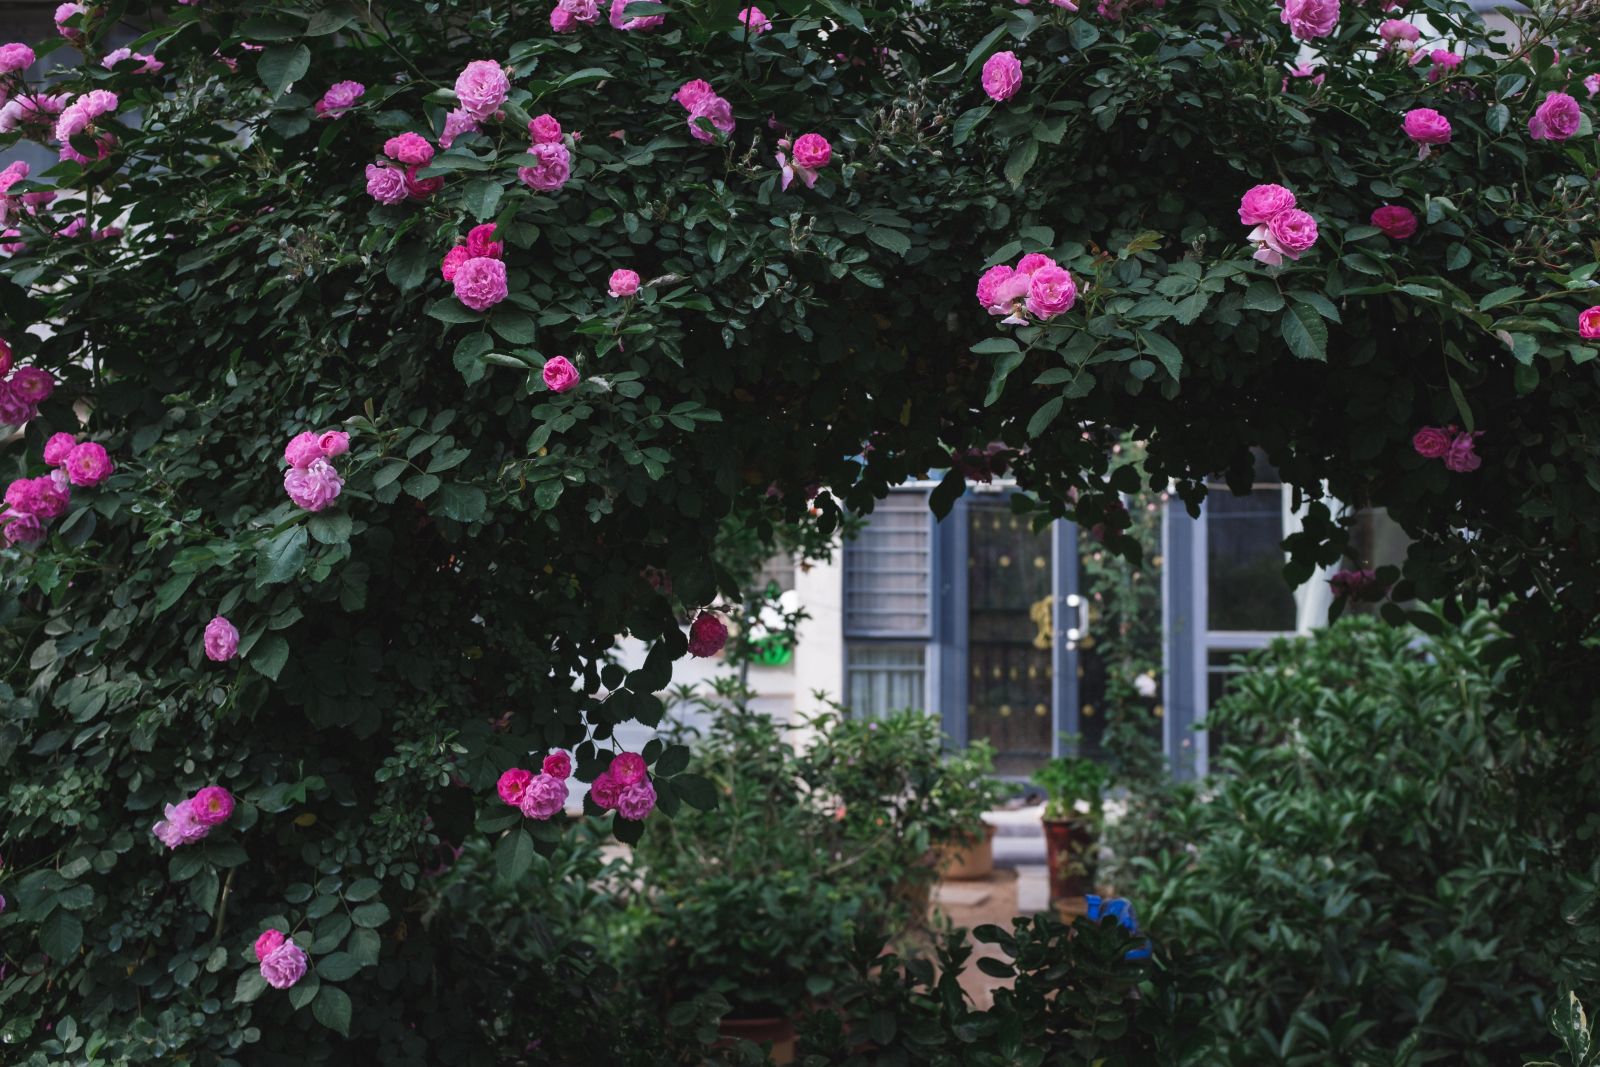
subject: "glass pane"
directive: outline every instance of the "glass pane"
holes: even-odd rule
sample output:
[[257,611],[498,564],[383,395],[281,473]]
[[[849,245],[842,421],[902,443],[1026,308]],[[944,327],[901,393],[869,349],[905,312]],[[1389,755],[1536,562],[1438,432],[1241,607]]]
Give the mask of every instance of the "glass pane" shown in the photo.
[[1283,496],[1280,488],[1258,489],[1240,498],[1222,490],[1213,490],[1206,500],[1208,623],[1210,630],[1283,631],[1295,629],[1296,614],[1294,597],[1281,572],[1284,562]]
[[[1214,650],[1208,650],[1207,665],[1207,676],[1208,708],[1216,704],[1226,693],[1234,680],[1245,672],[1243,661],[1249,650]],[[1227,739],[1224,730],[1207,728],[1208,751],[1213,755],[1220,751]]]
[[878,506],[856,539],[846,543],[844,551],[845,626],[847,634],[904,636],[928,636],[931,632],[930,607],[930,553],[931,521],[926,492],[894,492]]
[[846,704],[854,714],[865,717],[877,717],[896,710],[925,708],[925,648],[921,646],[904,646],[851,644],[848,650],[846,690]]
[[1026,775],[1051,756],[1054,730],[1052,699],[1051,537],[1048,531],[1035,534],[1028,522],[1011,514],[1006,497],[976,496],[968,509],[969,676],[968,681],[969,737],[988,739],[997,749],[996,768],[1001,774]]

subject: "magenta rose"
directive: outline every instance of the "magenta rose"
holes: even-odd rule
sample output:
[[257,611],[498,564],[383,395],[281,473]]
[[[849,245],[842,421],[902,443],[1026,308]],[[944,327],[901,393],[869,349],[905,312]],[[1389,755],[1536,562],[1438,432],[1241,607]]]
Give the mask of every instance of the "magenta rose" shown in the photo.
[[1431,459],[1442,457],[1448,452],[1454,433],[1446,429],[1435,427],[1425,427],[1418,430],[1412,439],[1413,449],[1420,456]]
[[1532,139],[1559,141],[1569,139],[1578,131],[1582,120],[1582,113],[1578,102],[1571,96],[1563,92],[1549,92],[1530,118],[1528,126]]
[[608,769],[609,774],[622,786],[630,785],[644,779],[647,773],[647,766],[641,754],[630,752],[623,752],[616,755]]
[[545,821],[564,810],[568,791],[565,781],[542,773],[531,777],[517,804],[524,817]]
[[6,492],[5,501],[15,509],[46,520],[59,517],[66,509],[70,501],[70,493],[67,480],[58,469],[52,476],[45,476],[13,482]]
[[831,159],[831,143],[823,136],[816,133],[806,133],[795,139],[792,152],[794,166],[815,171],[827,166]]
[[1339,0],[1285,0],[1280,15],[1280,21],[1289,25],[1293,36],[1302,40],[1310,40],[1328,36],[1334,32],[1340,16]]
[[456,80],[455,93],[462,109],[476,120],[482,121],[493,117],[509,95],[510,82],[505,72],[499,64],[488,60],[479,60],[468,63]]
[[617,269],[611,274],[608,285],[608,295],[614,298],[624,298],[634,296],[640,287],[640,276],[635,272],[628,269]]
[[312,512],[318,512],[330,505],[341,494],[343,480],[333,466],[325,459],[320,458],[304,469],[292,468],[286,472],[284,479],[285,490],[294,504]]
[[572,14],[558,4],[549,14],[549,23],[554,33],[561,34],[571,33],[576,31],[578,23]]
[[1415,25],[1405,20],[1389,19],[1381,23],[1379,27],[1379,36],[1384,41],[1386,46],[1413,44],[1420,40],[1420,29]]
[[1274,216],[1266,225],[1269,233],[1268,244],[1283,255],[1294,258],[1311,247],[1318,239],[1318,228],[1315,219],[1307,213],[1298,209],[1291,209]]
[[997,294],[1001,285],[1012,277],[1014,272],[1012,267],[1002,264],[991,267],[981,276],[976,289],[976,295],[980,305],[987,309],[991,309],[997,306]]
[[264,959],[285,942],[286,938],[283,933],[275,929],[268,929],[259,936],[254,945],[254,952],[258,962]]
[[36,58],[34,51],[28,45],[20,43],[8,43],[0,47],[0,74],[10,74],[24,71],[34,63]]
[[497,793],[505,804],[517,806],[528,784],[534,775],[526,769],[513,767],[502,773],[497,782]]
[[771,30],[772,24],[769,18],[758,8],[752,6],[744,9],[738,13],[737,18],[740,23],[747,27],[752,37]]
[[404,176],[405,189],[409,198],[420,200],[425,200],[442,188],[444,183],[443,177],[435,177],[423,179],[419,177],[420,166],[410,166],[405,169]]
[[478,121],[464,110],[457,108],[448,113],[438,140],[441,148],[447,150],[451,148],[458,137],[478,130]]
[[470,258],[502,258],[505,243],[495,240],[496,230],[496,223],[482,223],[472,228],[467,235],[466,247],[470,254]]
[[570,178],[570,153],[562,143],[539,143],[530,146],[528,153],[538,161],[534,166],[518,168],[519,181],[536,191],[548,192],[558,191]]
[[1593,306],[1580,313],[1578,321],[1579,335],[1584,339],[1600,339],[1600,306]]
[[56,384],[54,377],[48,372],[35,367],[22,367],[15,371],[10,380],[11,387],[16,396],[26,402],[33,404],[41,403],[52,395]]
[[204,630],[203,647],[207,658],[216,662],[225,662],[236,657],[240,638],[239,632],[226,617],[218,615],[209,622]]
[[558,120],[553,116],[547,113],[538,116],[531,120],[528,127],[531,138],[534,143],[552,143],[559,142],[562,137],[562,128]]
[[728,629],[723,620],[713,612],[701,611],[691,623],[688,641],[688,650],[692,656],[703,658],[713,656],[722,650],[728,638]]
[[208,786],[199,790],[191,800],[190,805],[196,820],[207,827],[213,827],[226,821],[231,815],[235,806],[234,798],[228,790],[219,786]]
[[0,514],[0,533],[8,545],[27,544],[35,543],[43,539],[45,534],[44,525],[37,517],[14,510],[7,510]]
[[[735,123],[729,102],[720,96],[713,93],[699,99],[691,109],[686,121],[692,136],[705,143],[711,143],[716,139],[713,130],[726,134],[731,134],[735,128]],[[713,129],[706,129],[701,122],[703,118]]]
[[356,105],[365,92],[365,88],[361,83],[347,80],[336,83],[329,88],[315,106],[316,115],[323,117],[337,117]]
[[1069,310],[1075,304],[1077,293],[1076,286],[1069,272],[1053,263],[1031,273],[1025,305],[1029,312],[1039,319],[1051,319]]
[[474,310],[483,311],[503,301],[508,295],[507,271],[505,263],[499,259],[487,257],[476,257],[468,259],[459,266],[452,281],[455,295],[462,304]]
[[291,987],[304,977],[307,969],[307,957],[303,950],[292,940],[286,940],[260,961],[260,973],[273,988],[283,990]]
[[715,95],[711,85],[702,79],[695,79],[683,84],[674,94],[674,100],[687,110],[693,110],[696,104],[705,97]]
[[0,380],[0,424],[13,425],[22,425],[37,415],[37,409],[35,405],[16,395],[9,381]]
[[426,165],[432,161],[435,151],[433,146],[422,136],[413,132],[408,132],[387,140],[383,147],[384,155],[402,164],[419,166]]
[[382,204],[393,206],[402,202],[409,196],[405,172],[386,163],[384,164],[368,164],[366,168],[366,191],[375,200]]
[[1354,601],[1375,601],[1381,599],[1387,588],[1380,584],[1374,571],[1365,569],[1352,570],[1346,569],[1336,573],[1328,580],[1331,590],[1336,597],[1341,597]]
[[1387,237],[1397,240],[1404,240],[1414,235],[1418,228],[1418,220],[1412,211],[1403,206],[1385,205],[1374,210],[1371,216],[1371,224],[1379,228]]
[[47,440],[43,450],[43,459],[49,466],[60,466],[78,442],[73,435],[65,433],[56,433]]
[[342,431],[325,431],[318,439],[318,446],[324,457],[331,458],[347,453],[349,449],[349,433]]
[[542,376],[547,388],[556,393],[563,393],[575,387],[580,381],[579,373],[571,362],[566,357],[557,355],[546,362],[543,368]]
[[8,374],[13,364],[13,350],[7,341],[0,337],[0,379]]
[[604,809],[615,809],[622,786],[608,770],[598,776],[591,785],[590,794],[597,805]]
[[1468,433],[1463,431],[1452,440],[1443,458],[1445,467],[1453,472],[1465,473],[1475,471],[1481,466],[1482,458],[1475,453],[1475,439],[1482,434],[1478,432]]
[[444,280],[449,281],[453,279],[462,264],[473,257],[466,245],[458,245],[453,247],[446,253],[441,262],[440,271]]
[[284,460],[292,468],[303,469],[308,467],[314,462],[324,457],[319,435],[309,431],[304,431],[292,438],[285,448]]
[[989,57],[983,65],[981,75],[981,85],[986,94],[999,103],[1011,98],[1019,89],[1022,79],[1022,64],[1013,51],[1000,51]]
[[97,442],[85,442],[74,447],[62,466],[74,486],[92,487],[101,483],[114,472],[114,466],[103,446]]
[[1419,158],[1425,158],[1428,154],[1431,146],[1449,143],[1452,135],[1452,128],[1447,118],[1434,109],[1428,108],[1416,108],[1407,112],[1403,120],[1403,130],[1411,140],[1419,145]]
[[647,778],[622,787],[618,794],[616,806],[619,815],[625,819],[636,822],[644,820],[655,807],[657,796],[653,785]]
[[1238,216],[1241,223],[1250,226],[1263,224],[1282,212],[1296,207],[1296,198],[1290,190],[1278,184],[1261,184],[1253,187],[1244,194],[1238,209]]
[[[626,16],[626,10],[630,3],[639,3],[643,0],[611,0],[609,11],[609,22],[616,29],[628,32],[646,31],[657,28],[665,23],[665,15],[653,15],[630,18]],[[657,3],[651,5],[660,9],[661,5]]]
[[542,773],[556,779],[564,780],[571,776],[572,766],[570,757],[567,752],[558,750],[545,756],[542,762]]

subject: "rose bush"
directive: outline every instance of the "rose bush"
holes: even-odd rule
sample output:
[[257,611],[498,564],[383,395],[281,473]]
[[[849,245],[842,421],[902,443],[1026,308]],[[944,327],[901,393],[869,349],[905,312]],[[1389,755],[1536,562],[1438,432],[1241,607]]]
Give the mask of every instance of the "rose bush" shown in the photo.
[[[741,582],[713,557],[720,528],[822,533],[899,482],[999,441],[1042,512],[1106,526],[1109,551],[1138,550],[1110,519],[1140,473],[1110,466],[1108,444],[1127,431],[1148,442],[1145,477],[1197,503],[1210,473],[1244,486],[1261,447],[1309,506],[1286,573],[1301,582],[1345,549],[1345,506],[1383,505],[1416,539],[1385,612],[1418,595],[1465,604],[1509,593],[1530,721],[1576,735],[1588,724],[1600,602],[1600,423],[1592,323],[1595,142],[1590,101],[1544,106],[1593,71],[1576,6],[1542,8],[1515,41],[1493,40],[1464,5],[1427,0],[1434,49],[1385,48],[1379,6],[1222,0],[1009,6],[794,0],[740,20],[738,4],[568,3],[542,13],[500,4],[209,3],[64,5],[57,40],[23,43],[43,57],[74,41],[85,58],[39,82],[7,51],[0,138],[38,140],[62,161],[9,179],[3,194],[0,417],[13,427],[0,623],[3,676],[0,1039],[25,1064],[61,1059],[92,1033],[99,1055],[128,1061],[480,1061],[500,1054],[521,989],[547,972],[505,951],[460,885],[446,908],[435,877],[463,845],[491,837],[499,877],[513,884],[563,829],[499,801],[499,776],[561,749],[607,800],[618,835],[715,797],[704,780],[644,749],[644,777],[610,773],[619,722],[657,723],[672,660],[727,640],[719,615],[698,612]],[[226,829],[168,853],[147,830],[172,799],[213,784],[235,798]],[[1261,184],[1288,191],[1289,205],[1240,229],[1240,197]],[[96,445],[57,479],[42,456],[57,433]],[[1572,760],[1554,797],[1592,796],[1594,760]],[[1369,220],[1385,205],[1412,210],[1419,227],[1402,242]],[[270,928],[281,952],[271,992],[252,944]],[[652,646],[632,672],[609,658],[622,632]],[[1445,425],[1443,463],[1418,455],[1412,436]],[[969,297],[988,268],[1017,264],[989,287],[999,316]],[[965,485],[959,463],[934,496],[943,511]],[[584,996],[571,1009],[604,1022],[604,997]],[[550,775],[533,810],[550,811],[560,784]]]

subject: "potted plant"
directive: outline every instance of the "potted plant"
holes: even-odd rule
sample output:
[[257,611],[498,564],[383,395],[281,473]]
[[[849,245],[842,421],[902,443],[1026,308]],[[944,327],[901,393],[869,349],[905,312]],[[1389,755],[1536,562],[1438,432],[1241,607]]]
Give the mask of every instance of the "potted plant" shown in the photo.
[[971,880],[987,878],[993,872],[993,841],[995,827],[983,820],[983,815],[998,804],[1005,792],[1005,787],[993,778],[993,747],[985,740],[977,740],[966,749],[948,755],[930,798],[931,817],[936,820],[935,832],[940,876],[948,880]]
[[1047,799],[1042,816],[1046,840],[1051,899],[1086,896],[1092,885],[1092,850],[1097,838],[1102,811],[1102,796],[1107,776],[1105,768],[1092,760],[1077,755],[1051,759],[1035,773],[1032,780],[1046,791]]

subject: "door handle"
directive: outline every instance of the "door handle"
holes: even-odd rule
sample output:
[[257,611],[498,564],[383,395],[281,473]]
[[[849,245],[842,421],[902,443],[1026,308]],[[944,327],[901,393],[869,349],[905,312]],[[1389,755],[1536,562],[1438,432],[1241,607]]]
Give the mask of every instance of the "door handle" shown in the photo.
[[1089,631],[1089,607],[1087,599],[1077,594],[1069,594],[1063,599],[1067,608],[1076,610],[1077,622],[1075,626],[1070,626],[1065,630],[1066,646],[1067,650],[1076,650]]

